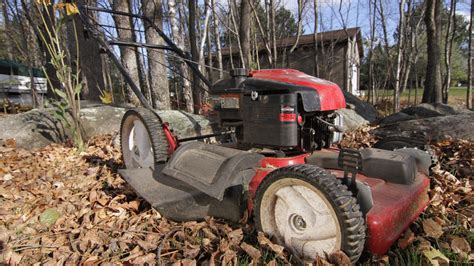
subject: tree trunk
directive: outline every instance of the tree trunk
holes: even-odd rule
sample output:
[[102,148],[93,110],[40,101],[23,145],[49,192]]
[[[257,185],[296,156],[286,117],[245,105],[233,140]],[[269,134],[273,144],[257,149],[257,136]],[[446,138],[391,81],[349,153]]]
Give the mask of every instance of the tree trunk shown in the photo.
[[244,68],[250,69],[252,64],[250,46],[250,28],[251,12],[249,0],[242,0],[240,7],[240,19],[239,36],[244,60],[243,65]]
[[440,50],[441,34],[441,16],[442,0],[426,0],[426,6],[425,21],[427,33],[427,62],[425,86],[423,96],[422,103],[428,103],[433,102],[438,103],[442,103],[442,93],[441,70],[441,64],[440,60],[441,54]]
[[[297,31],[297,35],[295,41],[290,50],[290,54],[295,50],[298,44],[299,40],[302,30],[303,11],[303,0],[297,0],[298,4],[298,14]],[[316,33],[316,30],[315,31]]]
[[467,87],[466,102],[468,110],[473,108],[473,96],[472,92],[473,80],[473,75],[474,53],[474,32],[473,34],[474,28],[474,1],[472,1],[471,4],[471,12],[470,21],[469,32],[470,36],[469,40],[468,71],[468,85]]
[[370,45],[368,57],[368,80],[369,78],[368,87],[368,102],[374,105],[375,93],[373,61],[373,54],[375,38],[375,29],[376,7],[376,3],[374,0],[373,5],[373,10],[370,5],[372,1],[369,1],[369,8],[370,30]]
[[[185,106],[185,111],[192,113],[194,109],[193,95],[191,85],[189,79],[189,74],[188,69],[186,65],[183,60],[177,60],[177,65],[178,71],[181,76],[182,80],[182,88],[183,98]],[[173,40],[176,44],[181,50],[185,50],[183,35],[179,28],[180,23],[177,14],[177,4],[175,0],[168,0],[169,14],[169,18],[170,24]],[[180,103],[177,104],[180,105]]]
[[229,9],[231,20],[232,20],[233,30],[235,33],[239,50],[239,52],[241,63],[240,67],[245,67],[245,61],[239,34],[238,35],[238,30],[237,23],[235,18],[234,11],[237,7],[235,0],[230,0],[229,3]]
[[[104,90],[105,84],[101,74],[103,71],[103,67],[100,52],[99,44],[92,38],[88,37],[84,31],[84,27],[79,16],[74,16],[74,22],[78,33],[71,32],[75,29],[70,25],[68,27],[68,42],[72,42],[71,47],[76,47],[74,34],[77,34],[77,42],[79,49],[79,62],[84,86],[83,86],[81,95],[84,100],[100,101],[100,90]],[[98,5],[96,0],[89,1],[83,0],[79,0],[77,4],[82,5],[86,4],[93,6]],[[70,53],[74,53],[75,49],[70,49]],[[93,12],[88,16],[94,16]]]
[[[139,82],[139,86],[140,90],[144,95],[147,100],[153,108],[155,108],[153,105],[152,100],[148,78],[148,74],[145,70],[145,61],[146,61],[144,52],[142,52],[143,48],[139,47],[135,47],[134,49],[137,62],[138,66]],[[132,32],[132,41],[135,42],[145,42],[145,40],[143,40],[143,34],[137,34],[137,29],[134,27],[131,28]],[[133,9],[132,12],[134,12]]]
[[275,20],[275,5],[274,0],[269,0],[269,14],[270,20],[269,24],[273,50],[273,63],[274,63],[273,67],[276,68],[277,66],[277,58],[278,60],[277,51],[276,39]]
[[443,83],[443,103],[448,104],[449,91],[451,80],[451,64],[452,48],[454,40],[456,27],[456,16],[455,14],[456,10],[456,6],[457,0],[451,0],[450,9],[450,14],[447,27],[445,39],[445,62],[446,71]]
[[219,22],[217,14],[215,8],[215,0],[211,0],[211,4],[213,20],[214,41],[215,42],[216,54],[217,67],[219,70],[218,75],[219,79],[223,79],[223,65],[222,61],[221,44],[219,30]]
[[[136,49],[130,47],[124,46],[120,46],[121,61],[123,66],[127,71],[134,83],[139,87],[140,81],[139,75],[138,64],[136,54]],[[133,41],[133,33],[131,29],[132,25],[130,18],[125,16],[115,15],[113,17],[115,24],[117,28],[117,32],[118,38],[122,41]],[[109,0],[113,10],[121,12],[130,12],[130,7],[128,1],[120,0]],[[126,101],[138,105],[139,101],[137,97],[128,85],[126,88]]]
[[[2,12],[5,29],[9,29],[11,28],[10,24],[11,24],[8,14],[7,5],[7,0],[2,0],[2,4],[1,2],[2,8]],[[10,38],[6,35],[8,34],[6,30],[3,31],[3,32],[5,36],[3,37],[6,45],[5,49],[7,50],[7,55],[9,60],[12,60],[13,58],[12,48],[13,46],[10,42]]]
[[[385,16],[383,1],[379,1],[379,9],[378,9],[380,17],[383,34],[384,44],[384,49],[387,62],[387,77],[386,77],[389,81],[389,82],[393,81],[394,73],[393,75],[393,70],[392,59],[390,53],[388,35],[387,24]],[[385,83],[384,88],[386,85]]]
[[[250,3],[255,20],[257,24],[258,28],[263,40],[265,46],[267,57],[267,59],[270,65],[272,65],[272,51],[269,44],[269,34],[264,31],[262,24],[259,18],[253,3],[250,0],[249,4]],[[258,44],[256,44],[256,49],[258,49]],[[257,50],[256,50],[257,52],[259,51]]]
[[199,68],[201,72],[205,75],[207,71],[205,64],[204,51],[208,34],[209,24],[209,20],[211,13],[211,9],[210,9],[208,4],[208,0],[204,1],[205,8],[204,12],[205,16],[203,24],[203,28],[200,40],[199,53]]
[[[169,84],[166,65],[167,65],[166,59],[163,50],[151,49],[147,49],[148,61],[148,74],[152,103],[154,108],[161,110],[171,109],[170,99]],[[163,28],[163,9],[161,0],[142,0],[142,8],[144,16],[148,18],[150,21],[144,19],[145,37],[147,43],[155,45],[163,45],[164,43],[163,39],[159,35],[156,30],[154,30],[150,22],[162,30]]]
[[314,32],[313,36],[314,46],[314,52],[313,56],[314,60],[314,76],[319,77],[318,56],[318,42],[317,38],[318,28],[318,18],[319,20],[318,11],[318,0],[314,0],[313,2],[314,8]]
[[394,105],[393,112],[398,112],[400,108],[400,91],[402,75],[402,71],[403,57],[402,58],[403,53],[405,36],[405,26],[406,28],[405,19],[405,11],[404,13],[405,0],[401,0],[399,3],[399,11],[400,15],[398,29],[397,54],[397,65],[395,77],[394,98]]
[[[199,53],[197,45],[196,30],[197,32],[196,25],[196,16],[197,8],[196,10],[197,0],[189,0],[188,5],[189,13],[188,17],[189,21],[188,23],[189,33],[189,39],[191,50],[191,54],[192,58],[197,69],[199,66],[195,62],[199,62]],[[201,107],[202,100],[201,95],[200,79],[197,74],[193,72],[193,80],[192,84],[193,90],[194,112],[195,114],[199,114]]]

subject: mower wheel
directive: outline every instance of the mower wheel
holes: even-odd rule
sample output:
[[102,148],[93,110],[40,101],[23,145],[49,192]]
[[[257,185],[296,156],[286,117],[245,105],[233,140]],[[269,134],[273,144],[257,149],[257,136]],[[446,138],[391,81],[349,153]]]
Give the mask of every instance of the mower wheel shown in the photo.
[[158,116],[151,110],[144,108],[137,108],[129,110],[125,113],[122,119],[120,133],[121,131],[121,147],[123,160],[127,169],[140,168],[145,168],[149,167],[154,169],[155,163],[164,163],[168,158],[168,153],[169,145],[162,127],[162,122]]
[[285,246],[296,255],[304,260],[314,260],[317,254],[323,257],[339,250],[344,251],[353,263],[357,261],[363,251],[366,233],[366,227],[362,213],[356,199],[348,189],[331,173],[321,168],[311,165],[295,165],[277,169],[268,175],[262,182],[257,190],[255,200],[254,217],[257,228],[270,236],[275,238],[277,242]]

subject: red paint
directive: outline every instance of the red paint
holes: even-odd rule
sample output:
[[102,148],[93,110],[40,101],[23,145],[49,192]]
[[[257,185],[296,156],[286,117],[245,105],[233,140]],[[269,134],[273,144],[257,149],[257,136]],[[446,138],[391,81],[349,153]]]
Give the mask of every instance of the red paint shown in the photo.
[[[305,158],[311,154],[302,154],[297,156],[281,158],[271,157],[267,157],[263,158],[260,162],[260,168],[257,169],[255,175],[250,182],[249,187],[250,196],[253,200],[257,189],[260,184],[267,175],[275,169],[287,166],[298,164],[305,164]],[[248,210],[250,214],[253,209],[253,202],[251,199],[248,203]]]
[[303,120],[302,116],[300,115],[298,115],[297,121],[300,126],[302,126],[304,121]]
[[297,118],[296,115],[297,114],[293,114],[281,113],[279,117],[280,122],[295,122]]
[[[381,179],[371,178],[361,174],[357,174],[357,180],[366,184],[371,188],[374,206],[369,211],[366,216],[367,233],[366,248],[370,253],[381,255],[385,254],[407,228],[423,211],[427,206],[429,202],[428,192],[429,186],[429,179],[424,175],[419,173],[412,185],[404,185],[388,183]],[[248,210],[250,215],[253,209],[253,200],[258,187],[266,176],[277,168],[297,164],[305,164],[305,158],[310,154],[303,154],[298,156],[283,158],[278,158],[266,157],[260,161],[260,166],[257,170],[249,185],[250,194],[251,200],[248,201]],[[340,179],[343,175],[343,171],[328,169]],[[326,152],[339,152],[336,150],[323,150]]]
[[274,157],[267,157],[263,158],[260,162],[261,167],[264,168],[277,168],[298,164],[305,164],[305,158],[311,154],[302,154],[297,156],[280,158]]
[[168,151],[168,155],[172,155],[177,148],[178,147],[178,143],[176,138],[172,133],[169,127],[169,124],[167,123],[163,123],[162,126],[166,139],[169,145]]
[[289,69],[267,69],[265,70],[255,70],[250,72],[249,76],[253,78],[277,81],[279,82],[283,82],[315,89],[319,93],[320,101],[321,111],[325,111],[341,109],[346,107],[345,97],[337,84],[321,79],[311,76],[297,70]]
[[[369,211],[366,216],[367,234],[366,249],[373,254],[382,255],[386,253],[408,227],[423,211],[429,203],[428,191],[429,187],[429,180],[424,174],[418,174],[413,185],[404,185],[388,183],[380,179],[370,178],[358,173],[357,180],[368,184],[372,191],[372,195],[374,203],[373,207]],[[335,175],[339,177],[343,176],[343,172],[339,170],[331,170]]]

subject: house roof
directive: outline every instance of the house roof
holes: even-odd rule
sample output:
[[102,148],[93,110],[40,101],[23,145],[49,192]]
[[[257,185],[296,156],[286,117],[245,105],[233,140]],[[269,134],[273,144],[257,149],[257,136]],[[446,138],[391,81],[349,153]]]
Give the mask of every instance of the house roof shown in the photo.
[[[363,48],[362,43],[361,32],[359,27],[350,28],[317,33],[317,38],[316,36],[318,42],[341,42],[350,38],[356,37],[357,38],[359,53],[362,58],[363,54]],[[296,36],[291,36],[293,37],[289,37],[276,40],[276,47],[279,48],[291,47],[296,40]],[[298,46],[308,44],[314,43],[314,34],[307,34],[305,35],[300,35],[298,42]],[[231,54],[229,47],[223,47],[221,51],[223,56]],[[266,49],[264,43],[258,43],[259,51]],[[232,54],[238,54],[238,49],[234,48],[232,51]]]

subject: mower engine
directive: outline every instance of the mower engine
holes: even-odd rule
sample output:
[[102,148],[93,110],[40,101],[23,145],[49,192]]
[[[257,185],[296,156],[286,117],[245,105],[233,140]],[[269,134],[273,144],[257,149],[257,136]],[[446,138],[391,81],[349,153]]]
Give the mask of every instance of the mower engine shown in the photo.
[[307,152],[328,148],[331,144],[340,142],[342,135],[342,118],[334,111],[346,107],[345,99],[341,91],[336,84],[310,76],[296,70],[262,70],[249,72],[244,69],[234,69],[231,73],[231,78],[221,80],[214,85],[211,90],[215,109],[219,114],[220,122],[223,127],[234,127],[236,131],[236,136],[239,143],[253,147],[260,147],[276,149],[286,153]]

